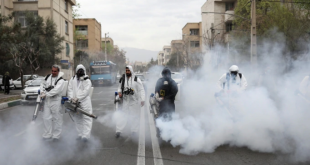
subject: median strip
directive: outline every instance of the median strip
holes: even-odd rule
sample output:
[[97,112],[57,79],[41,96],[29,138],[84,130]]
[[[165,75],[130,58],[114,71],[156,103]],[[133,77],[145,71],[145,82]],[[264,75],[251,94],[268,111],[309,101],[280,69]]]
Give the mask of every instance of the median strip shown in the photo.
[[11,107],[15,106],[20,105],[20,96],[16,96],[16,95],[14,96],[7,97],[5,98],[1,98],[0,101],[0,110],[3,109],[10,107]]

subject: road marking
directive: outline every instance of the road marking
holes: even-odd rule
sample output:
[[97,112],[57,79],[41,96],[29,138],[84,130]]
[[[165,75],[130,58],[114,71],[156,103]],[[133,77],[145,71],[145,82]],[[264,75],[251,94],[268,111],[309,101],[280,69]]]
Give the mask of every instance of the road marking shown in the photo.
[[145,123],[145,117],[144,113],[145,107],[143,106],[140,111],[140,122],[139,141],[138,150],[137,165],[145,165],[145,125],[144,127]]
[[149,114],[150,113],[149,110],[149,104],[147,104],[148,106],[147,113],[149,120],[150,129],[152,144],[153,153],[154,161],[154,165],[164,165],[163,162],[161,153],[160,148],[158,142],[157,136],[156,135],[156,131],[154,119],[153,115]]

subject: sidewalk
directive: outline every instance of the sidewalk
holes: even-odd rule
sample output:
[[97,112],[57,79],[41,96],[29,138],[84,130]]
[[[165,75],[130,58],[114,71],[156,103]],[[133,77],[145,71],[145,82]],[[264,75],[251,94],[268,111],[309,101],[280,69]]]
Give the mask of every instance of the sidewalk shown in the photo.
[[11,90],[9,95],[4,94],[3,91],[0,91],[0,110],[3,109],[7,108],[8,107],[17,106],[15,105],[20,105],[20,95],[22,90]]

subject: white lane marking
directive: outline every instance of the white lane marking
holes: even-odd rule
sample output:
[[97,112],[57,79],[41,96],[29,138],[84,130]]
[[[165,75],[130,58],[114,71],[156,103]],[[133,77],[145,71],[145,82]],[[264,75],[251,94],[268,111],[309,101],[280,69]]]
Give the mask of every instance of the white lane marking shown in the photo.
[[157,136],[156,135],[156,131],[154,119],[153,115],[149,114],[150,113],[149,110],[149,103],[148,105],[147,114],[149,119],[150,131],[151,135],[152,145],[154,161],[154,165],[164,165],[163,162],[161,153],[160,148],[158,142]]
[[143,107],[145,106],[141,107],[140,114],[140,119],[139,140],[138,152],[137,156],[138,154],[137,161],[137,165],[145,165],[145,125],[144,127],[145,123],[145,117],[144,113],[145,107]]

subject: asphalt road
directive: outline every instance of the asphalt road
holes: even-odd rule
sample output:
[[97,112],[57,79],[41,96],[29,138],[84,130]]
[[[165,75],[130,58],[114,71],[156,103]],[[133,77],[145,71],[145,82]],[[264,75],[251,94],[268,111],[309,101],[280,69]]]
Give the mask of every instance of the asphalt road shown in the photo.
[[[114,109],[113,98],[114,93],[117,85],[109,87],[95,87],[92,100],[94,114],[100,117],[93,121],[92,136],[89,142],[85,143],[76,140],[77,135],[74,124],[67,113],[64,114],[64,123],[62,137],[59,142],[49,142],[41,140],[41,135],[43,130],[42,117],[40,113],[35,123],[31,123],[32,114],[34,109],[34,105],[22,106],[18,106],[0,111],[0,164],[21,165],[86,165],[84,164],[93,165],[158,165],[162,164],[169,165],[208,164],[212,164],[229,165],[233,164],[242,165],[260,165],[273,164],[278,165],[293,164],[283,155],[261,153],[252,151],[246,148],[223,146],[217,148],[215,152],[210,154],[202,153],[194,156],[179,154],[180,147],[173,148],[169,143],[163,142],[158,143],[153,125],[153,120],[146,105],[141,112],[140,125],[141,131],[137,138],[129,138],[126,133],[119,139],[115,139],[115,125],[112,121]],[[176,108],[181,109],[180,103],[177,103]]]

